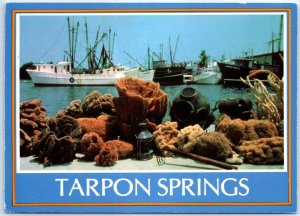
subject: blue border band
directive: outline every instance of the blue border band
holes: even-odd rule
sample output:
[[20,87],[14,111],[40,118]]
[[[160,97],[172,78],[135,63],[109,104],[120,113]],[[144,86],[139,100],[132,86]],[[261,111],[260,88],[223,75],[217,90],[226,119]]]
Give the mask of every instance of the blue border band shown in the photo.
[[[12,164],[11,160],[12,152],[12,138],[11,140],[12,118],[12,92],[11,85],[12,79],[11,75],[12,61],[11,51],[12,45],[12,10],[69,10],[84,9],[88,10],[97,9],[163,9],[214,8],[278,8],[287,8],[291,9],[292,29],[291,41],[292,45],[291,60],[292,72],[291,76],[292,84],[291,94],[292,94],[291,108],[293,117],[297,115],[297,17],[297,5],[286,3],[280,4],[268,3],[258,4],[254,3],[246,4],[220,4],[184,3],[180,4],[166,3],[162,4],[160,3],[152,4],[146,3],[142,4],[132,3],[100,3],[11,3],[6,5],[6,37],[5,41],[6,57],[5,68],[6,72],[5,81],[5,112],[6,118],[5,125],[6,129],[5,146],[5,173],[5,199],[6,211],[11,212],[74,212],[131,213],[208,213],[222,213],[226,212],[235,213],[271,213],[295,212],[297,208],[297,169],[296,164],[297,154],[297,135],[296,131],[297,125],[296,118],[292,118],[292,148],[291,152],[292,160],[292,196],[291,205],[273,206],[189,206],[86,206],[82,207],[76,206],[67,207],[51,206],[13,206],[12,185]],[[55,174],[16,174],[18,195],[15,201],[20,203],[31,202],[36,202],[47,193],[45,190],[45,185],[49,185],[55,177]],[[40,175],[46,180],[39,185],[39,189],[43,191],[42,196],[33,196],[39,192],[26,187],[26,181],[33,181]],[[261,181],[267,181],[271,175],[274,180],[279,179],[280,184],[286,184],[287,177],[283,174],[265,173],[256,176],[263,176]],[[269,195],[270,200],[274,202],[277,200],[281,202],[287,200],[287,196],[279,197],[279,193],[274,196]],[[262,198],[258,200],[263,202],[269,197],[263,197],[264,188],[258,186],[257,190],[261,192]],[[87,175],[66,174],[57,176],[66,176],[82,178]],[[217,174],[221,178],[227,176],[227,173],[218,174],[212,173],[206,174],[209,178]],[[50,196],[45,198],[45,201],[53,202],[53,190]],[[240,175],[254,176],[256,174],[250,173],[237,173],[236,177]],[[272,182],[269,186],[277,190],[275,182]],[[286,192],[287,189],[281,185],[281,192]],[[102,175],[90,174],[96,178]],[[121,176],[126,176],[133,178],[129,173]],[[167,175],[170,176],[176,176],[175,172]],[[185,174],[193,177],[195,174]],[[239,200],[232,200],[232,202],[239,202]],[[115,176],[112,174],[106,174],[110,176]],[[77,200],[71,200],[72,203]],[[142,174],[141,178],[145,178]]]

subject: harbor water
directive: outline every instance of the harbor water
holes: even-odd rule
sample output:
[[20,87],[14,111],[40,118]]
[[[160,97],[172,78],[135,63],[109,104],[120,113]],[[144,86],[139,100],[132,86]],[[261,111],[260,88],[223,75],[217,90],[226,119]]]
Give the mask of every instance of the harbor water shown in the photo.
[[[63,109],[67,107],[72,100],[78,99],[82,101],[91,91],[96,90],[100,92],[100,94],[111,94],[114,96],[118,96],[117,89],[113,86],[76,86],[40,87],[36,86],[30,81],[21,81],[20,86],[20,102],[25,101],[30,99],[37,98],[41,99],[43,105],[47,110],[47,114],[50,116],[55,116],[58,111]],[[251,100],[254,102],[249,88],[226,88],[221,85],[204,85],[194,84],[192,85],[184,85],[162,86],[161,87],[166,94],[168,95],[169,103],[174,99],[177,94],[179,94],[182,89],[188,86],[194,88],[206,96],[212,110],[215,106],[216,102],[221,99],[240,98],[246,98]],[[168,109],[163,121],[167,121],[170,120],[169,110],[171,106],[168,106]],[[220,114],[217,109],[214,113],[216,117]],[[253,103],[254,107],[256,105]]]

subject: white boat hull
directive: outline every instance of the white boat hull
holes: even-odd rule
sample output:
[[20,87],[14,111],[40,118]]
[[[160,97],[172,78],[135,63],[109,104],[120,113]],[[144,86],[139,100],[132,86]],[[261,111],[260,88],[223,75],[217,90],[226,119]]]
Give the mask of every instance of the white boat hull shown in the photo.
[[154,74],[155,70],[146,70],[144,71],[140,71],[138,75],[138,78],[142,79],[146,81],[153,81]]
[[195,83],[202,84],[218,84],[220,82],[221,78],[221,74],[220,73],[210,72],[212,73],[204,72],[206,73],[202,73],[198,75],[194,76],[194,78],[193,78]]
[[129,70],[124,73],[104,74],[82,74],[60,73],[56,73],[44,71],[31,70],[29,69],[27,70],[34,84],[38,86],[61,86],[59,85],[66,86],[97,86],[110,85],[114,85],[115,81],[121,78],[125,77],[129,77],[140,78],[146,81],[152,81],[154,74],[154,70],[143,71],[139,71],[139,69],[133,69]]
[[114,85],[115,81],[126,76],[123,74],[106,75],[100,74],[69,74],[71,73],[65,74],[56,74],[45,72],[39,72],[32,70],[27,70],[32,80],[35,85],[72,85],[76,86],[85,85]]

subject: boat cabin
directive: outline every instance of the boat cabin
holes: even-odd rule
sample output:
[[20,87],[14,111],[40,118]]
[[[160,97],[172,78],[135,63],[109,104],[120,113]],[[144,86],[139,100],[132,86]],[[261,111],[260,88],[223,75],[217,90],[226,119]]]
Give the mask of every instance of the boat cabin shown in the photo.
[[237,66],[241,68],[245,68],[253,70],[261,69],[262,70],[270,70],[276,73],[279,71],[279,65],[272,65],[267,63],[265,64],[259,63],[257,60],[253,59],[234,59],[230,61],[232,65],[233,65]]
[[36,67],[36,71],[39,72],[54,73],[63,74],[70,73],[71,71],[71,64],[68,62],[58,62],[57,64],[45,63],[38,64],[34,64]]
[[156,61],[152,61],[153,67],[154,69],[158,68],[167,67],[166,60],[158,60]]
[[230,60],[229,64],[231,64],[239,67],[246,68],[252,68],[253,66],[254,60],[252,59],[247,59],[241,58],[243,59],[234,59]]

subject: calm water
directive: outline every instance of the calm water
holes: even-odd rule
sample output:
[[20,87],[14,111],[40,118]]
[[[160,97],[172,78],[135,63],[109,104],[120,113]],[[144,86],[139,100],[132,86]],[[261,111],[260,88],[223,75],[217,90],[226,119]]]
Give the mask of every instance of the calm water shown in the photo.
[[[80,87],[76,86],[68,87],[38,87],[34,86],[32,82],[21,82],[20,87],[20,100],[24,101],[29,99],[38,98],[42,100],[42,104],[46,107],[48,116],[53,116],[60,110],[65,108],[72,100],[79,99],[82,101],[87,94],[93,90],[98,90],[102,94],[110,93],[115,96],[118,96],[117,89],[113,86],[86,86]],[[178,85],[176,86],[162,86],[163,91],[167,93],[169,97],[169,101],[172,101],[179,92],[184,88],[188,86],[191,86],[206,96],[212,108],[214,107],[216,102],[221,99],[236,98],[247,98],[253,100],[253,99],[248,88],[243,89],[229,88],[225,88],[221,85]],[[170,120],[169,113],[169,106],[167,113],[163,121]],[[218,116],[218,111],[214,113]]]

